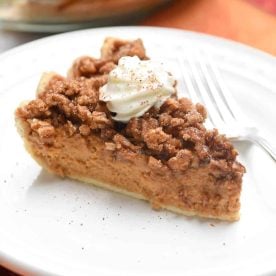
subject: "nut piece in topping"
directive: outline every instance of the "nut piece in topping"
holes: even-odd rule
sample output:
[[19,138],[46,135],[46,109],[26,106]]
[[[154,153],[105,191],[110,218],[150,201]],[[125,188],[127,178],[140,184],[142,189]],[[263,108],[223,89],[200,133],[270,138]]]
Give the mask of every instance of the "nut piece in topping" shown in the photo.
[[101,57],[102,59],[111,60],[117,64],[120,58],[124,56],[138,56],[141,60],[147,59],[144,46],[142,40],[140,39],[135,40],[131,41],[125,40],[120,40],[116,38],[109,37],[105,39],[105,40],[101,50]]

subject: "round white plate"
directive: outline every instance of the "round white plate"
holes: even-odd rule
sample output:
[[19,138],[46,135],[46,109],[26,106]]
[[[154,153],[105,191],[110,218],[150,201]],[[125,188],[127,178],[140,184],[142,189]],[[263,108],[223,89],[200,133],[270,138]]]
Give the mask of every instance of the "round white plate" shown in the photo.
[[204,35],[177,30],[156,28],[134,27],[116,27],[81,31],[54,36],[24,45],[5,53],[0,56],[0,238],[0,263],[18,272],[37,274],[80,275],[116,275],[121,276],[152,275],[276,275],[276,171],[276,165],[265,152],[253,145],[245,143],[236,145],[240,152],[240,161],[248,168],[244,180],[241,202],[241,218],[239,222],[230,223],[184,217],[166,211],[154,212],[147,203],[73,181],[61,179],[47,173],[36,164],[27,153],[15,128],[13,114],[15,109],[22,100],[34,98],[36,85],[42,72],[51,70],[65,74],[73,59],[84,54],[98,56],[101,44],[106,36],[143,39],[149,56],[156,59],[164,60],[179,79],[181,73],[175,64],[190,50],[197,47],[211,55],[219,67],[229,88],[245,116],[251,119],[265,136],[272,141],[276,141],[276,73],[276,62],[273,57],[240,44]]

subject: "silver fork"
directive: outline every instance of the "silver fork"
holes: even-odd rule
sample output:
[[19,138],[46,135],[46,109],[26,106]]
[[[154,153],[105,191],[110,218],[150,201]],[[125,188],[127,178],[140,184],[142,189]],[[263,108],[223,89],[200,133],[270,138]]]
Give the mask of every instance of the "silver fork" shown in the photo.
[[254,143],[261,147],[276,161],[276,148],[271,145],[267,140],[258,133],[258,129],[254,126],[248,125],[240,121],[243,116],[242,116],[240,111],[226,87],[223,81],[219,71],[209,56],[204,55],[204,59],[194,52],[192,55],[187,56],[185,60],[180,62],[181,70],[183,73],[183,79],[190,97],[195,102],[201,102],[206,106],[208,113],[208,118],[206,123],[211,127],[214,127],[220,130],[227,135],[228,138],[233,141],[249,141]]

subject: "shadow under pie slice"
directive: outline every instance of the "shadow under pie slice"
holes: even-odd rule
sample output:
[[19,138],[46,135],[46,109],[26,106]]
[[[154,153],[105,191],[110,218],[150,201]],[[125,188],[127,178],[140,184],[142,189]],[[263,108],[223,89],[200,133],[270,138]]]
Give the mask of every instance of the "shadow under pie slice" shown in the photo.
[[155,209],[165,208],[178,213],[232,221],[239,219],[241,184],[245,169],[236,159],[237,153],[230,141],[216,130],[207,130],[204,125],[207,114],[205,108],[200,104],[194,104],[187,98],[168,97],[159,107],[153,106],[141,116],[132,118],[126,122],[116,122],[114,115],[108,108],[106,103],[100,100],[100,90],[108,81],[108,75],[117,65],[120,57],[138,55],[141,59],[147,60],[142,41],[119,41],[107,39],[104,44],[101,58],[82,57],[76,60],[66,78],[54,73],[44,74],[37,91],[36,99],[20,106],[15,113],[17,127],[30,154],[42,167],[55,174],[90,183],[138,198],[148,200]]

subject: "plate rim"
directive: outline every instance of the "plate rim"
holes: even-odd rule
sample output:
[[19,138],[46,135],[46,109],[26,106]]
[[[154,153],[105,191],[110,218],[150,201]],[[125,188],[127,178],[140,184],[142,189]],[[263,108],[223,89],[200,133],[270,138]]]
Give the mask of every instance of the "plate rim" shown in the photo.
[[144,29],[149,31],[152,30],[181,33],[189,36],[194,37],[202,38],[205,40],[212,40],[218,43],[222,43],[229,47],[238,47],[240,50],[245,51],[249,54],[254,54],[261,58],[265,58],[267,62],[273,61],[276,66],[276,56],[273,55],[262,50],[246,44],[227,38],[217,36],[210,34],[194,31],[189,30],[170,27],[143,26],[135,26],[120,26],[100,27],[78,30],[51,35],[28,42],[19,45],[0,53],[0,59],[5,58],[9,55],[11,55],[23,50],[27,49],[29,47],[35,46],[56,38],[60,38],[79,34],[89,32],[93,32],[105,30],[109,30],[112,31],[117,29],[120,30],[142,30]]

